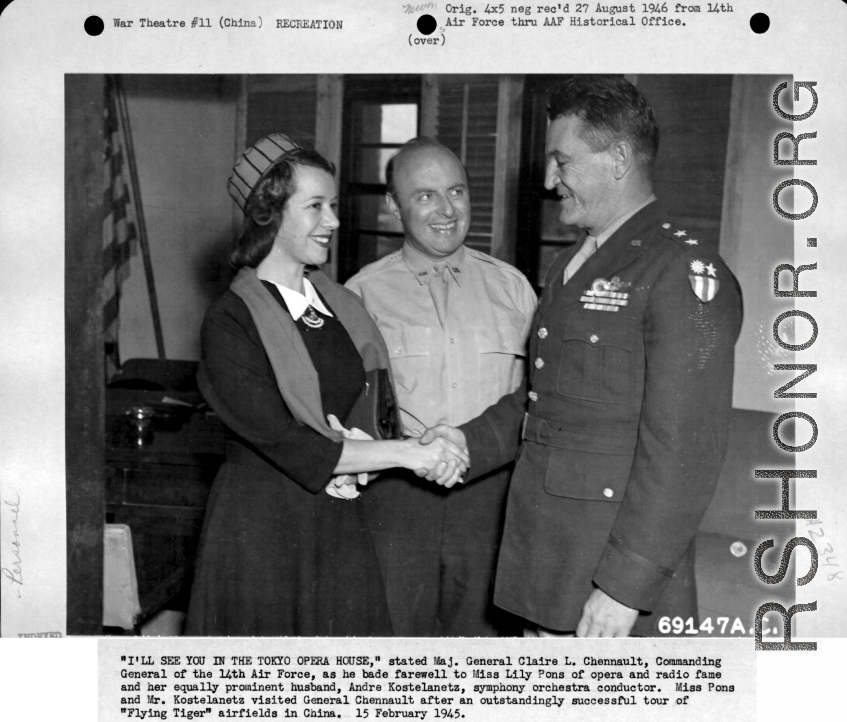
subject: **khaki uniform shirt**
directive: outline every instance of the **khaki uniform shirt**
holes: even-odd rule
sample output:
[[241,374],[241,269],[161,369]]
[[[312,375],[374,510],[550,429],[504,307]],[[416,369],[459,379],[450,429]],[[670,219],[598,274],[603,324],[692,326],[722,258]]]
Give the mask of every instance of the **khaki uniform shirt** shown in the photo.
[[524,377],[527,337],[537,302],[535,294],[525,277],[515,268],[484,253],[463,247],[446,259],[448,278],[447,318],[442,329],[428,286],[435,263],[406,244],[401,250],[367,266],[347,282],[346,286],[359,295],[386,340],[404,426],[408,433],[416,434],[437,423],[460,424],[472,419],[504,395],[516,389]]

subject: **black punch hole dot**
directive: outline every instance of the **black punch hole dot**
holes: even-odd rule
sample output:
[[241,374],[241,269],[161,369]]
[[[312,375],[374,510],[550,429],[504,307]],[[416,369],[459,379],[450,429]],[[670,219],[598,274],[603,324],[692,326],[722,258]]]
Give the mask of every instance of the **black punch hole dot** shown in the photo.
[[769,29],[770,23],[770,19],[768,15],[764,13],[755,13],[750,20],[750,26],[753,32],[757,34],[763,34]]
[[93,37],[98,36],[103,32],[104,28],[103,20],[99,16],[92,15],[87,18],[84,23],[84,28],[87,34]]
[[437,23],[434,17],[428,14],[424,14],[417,19],[417,27],[420,33],[424,35],[429,35],[433,33],[437,27]]

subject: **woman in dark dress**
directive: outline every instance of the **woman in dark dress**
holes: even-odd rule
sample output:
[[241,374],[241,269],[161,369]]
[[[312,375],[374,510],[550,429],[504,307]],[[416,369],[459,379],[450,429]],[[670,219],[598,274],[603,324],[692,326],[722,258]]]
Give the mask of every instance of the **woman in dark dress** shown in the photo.
[[[206,399],[228,428],[227,457],[216,478],[208,501],[185,634],[252,636],[390,635],[391,630],[378,564],[356,488],[357,474],[402,466],[432,477],[463,473],[468,457],[444,440],[423,447],[416,439],[373,441],[360,432],[342,433],[353,408],[378,390],[365,380],[389,372],[384,342],[357,298],[314,268],[326,261],[331,235],[338,225],[332,165],[315,152],[302,149],[277,133],[250,147],[236,165],[228,189],[245,214],[245,225],[230,259],[240,270],[229,290],[208,310],[202,329],[202,356],[197,380]],[[376,436],[376,427],[362,430]]]

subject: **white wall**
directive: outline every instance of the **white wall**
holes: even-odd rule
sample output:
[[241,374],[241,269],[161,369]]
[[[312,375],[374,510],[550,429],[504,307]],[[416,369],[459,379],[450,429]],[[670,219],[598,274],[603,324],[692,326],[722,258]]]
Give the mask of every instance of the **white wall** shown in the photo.
[[[220,76],[129,76],[124,79],[162,328],[166,355],[170,359],[199,359],[199,328],[207,306],[224,291],[231,277],[225,254],[232,235],[232,202],[225,190],[235,154],[235,83]],[[131,260],[130,278],[123,284],[120,311],[119,345],[122,362],[134,357],[156,358],[157,350],[141,252]]]
[[[792,132],[792,123],[779,119],[772,106],[772,94],[782,77],[745,75],[734,77],[720,251],[741,285],[744,302],[744,321],[740,338],[736,346],[733,404],[735,408],[785,412],[787,403],[773,398],[774,391],[792,378],[794,373],[774,371],[773,364],[794,362],[794,354],[779,347],[773,340],[772,325],[779,314],[794,307],[793,299],[776,299],[773,295],[773,270],[779,263],[794,263],[793,223],[778,216],[772,205],[772,192],[781,181],[793,177],[792,166],[775,166],[773,162],[773,138],[781,131]],[[783,191],[780,197],[784,210],[792,211],[790,191]],[[782,106],[790,111],[790,92],[783,92]],[[790,273],[783,273],[781,289],[790,288]],[[809,284],[813,276],[805,274],[800,282]],[[790,322],[784,322],[781,328],[790,332]],[[798,328],[798,333],[805,339],[806,328]],[[781,158],[791,158],[783,146]],[[810,151],[811,146],[801,146],[801,153]],[[806,198],[797,198],[801,205]],[[793,344],[793,336],[786,339]]]

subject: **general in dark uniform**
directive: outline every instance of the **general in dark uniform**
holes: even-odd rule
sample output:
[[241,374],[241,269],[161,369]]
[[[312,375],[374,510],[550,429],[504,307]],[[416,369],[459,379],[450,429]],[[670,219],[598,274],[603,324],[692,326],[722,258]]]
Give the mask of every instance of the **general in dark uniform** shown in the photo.
[[586,76],[570,79],[551,99],[545,185],[561,196],[561,222],[586,229],[582,241],[555,261],[549,271],[531,334],[529,388],[507,397],[462,428],[471,454],[471,473],[485,473],[511,455],[518,437],[523,437],[509,493],[504,533],[496,574],[495,604],[526,619],[539,630],[590,636],[653,635],[661,616],[697,617],[693,567],[693,538],[715,488],[726,446],[731,407],[734,349],[742,318],[740,289],[721,258],[667,216],[653,196],[650,171],[658,145],[658,129],[646,99],[625,79]]

